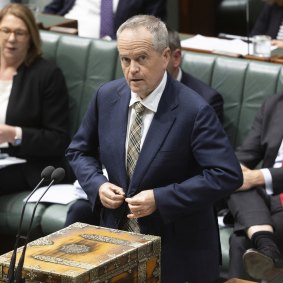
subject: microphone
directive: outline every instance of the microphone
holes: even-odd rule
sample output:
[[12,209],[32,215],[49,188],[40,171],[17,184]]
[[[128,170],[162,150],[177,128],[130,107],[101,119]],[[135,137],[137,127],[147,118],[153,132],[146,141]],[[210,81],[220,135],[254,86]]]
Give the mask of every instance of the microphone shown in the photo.
[[35,205],[33,211],[27,233],[25,237],[24,236],[25,242],[21,256],[19,260],[18,265],[16,269],[13,282],[18,283],[24,283],[26,278],[22,278],[22,271],[24,263],[25,255],[28,242],[32,226],[35,213],[37,207],[40,201],[52,185],[59,182],[64,179],[65,174],[65,170],[62,168],[56,168],[51,175],[51,181],[38,200]]
[[21,214],[20,221],[16,237],[16,240],[13,252],[11,259],[6,282],[12,283],[14,280],[14,270],[15,266],[17,249],[19,245],[20,238],[21,238],[20,234],[21,234],[23,218],[26,206],[30,198],[35,192],[37,190],[44,180],[50,180],[52,174],[55,169],[53,166],[48,166],[42,170],[41,175],[41,179],[40,181],[30,194],[26,200],[22,209]]

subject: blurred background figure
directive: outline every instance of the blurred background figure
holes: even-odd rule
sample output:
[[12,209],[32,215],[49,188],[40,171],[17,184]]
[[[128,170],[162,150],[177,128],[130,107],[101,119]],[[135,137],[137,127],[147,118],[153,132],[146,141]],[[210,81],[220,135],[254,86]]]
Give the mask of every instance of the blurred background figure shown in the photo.
[[251,36],[256,35],[269,35],[273,39],[273,43],[279,47],[283,47],[283,0],[265,0],[266,3],[263,8],[259,16],[256,21],[254,26],[251,32]]
[[26,163],[8,166],[0,169],[0,195],[11,193],[18,191],[29,190],[35,186],[39,180],[41,171],[45,166],[49,165],[66,167],[64,152],[69,142],[68,129],[68,95],[64,77],[60,69],[52,63],[47,61],[41,57],[41,42],[39,32],[32,12],[25,6],[17,3],[5,6],[0,12],[0,133],[0,148],[2,153],[25,159]]
[[116,32],[118,28],[124,21],[133,16],[139,14],[145,14],[154,15],[164,20],[166,16],[166,0],[153,0],[149,1],[145,0],[95,0],[91,1],[85,0],[53,0],[50,4],[46,5],[43,12],[49,14],[55,14],[63,16],[70,19],[74,19],[78,20],[79,36],[98,38],[106,37],[110,39],[116,39]]
[[182,54],[179,33],[167,26],[169,39],[169,45],[171,52],[170,60],[167,69],[171,76],[175,79],[181,82],[189,87],[195,91],[199,94],[213,107],[221,122],[223,122],[223,99],[221,95],[214,89],[213,89],[200,80],[182,70],[181,68],[182,60]]

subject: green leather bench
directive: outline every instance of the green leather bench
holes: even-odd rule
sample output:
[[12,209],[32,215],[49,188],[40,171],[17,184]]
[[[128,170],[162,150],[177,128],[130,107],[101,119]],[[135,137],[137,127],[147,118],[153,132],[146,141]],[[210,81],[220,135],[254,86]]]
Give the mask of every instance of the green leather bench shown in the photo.
[[[234,147],[240,144],[249,130],[252,121],[263,100],[267,96],[283,90],[283,69],[282,65],[271,63],[232,58],[210,54],[199,53],[184,51],[183,68],[187,71],[218,90],[224,97],[224,127]],[[43,31],[41,35],[43,44],[44,57],[54,61],[62,70],[65,76],[70,96],[71,129],[70,136],[76,131],[85,112],[88,103],[98,86],[105,82],[122,76],[118,55],[115,42],[83,38]],[[36,212],[32,229],[32,239],[49,234],[63,228],[66,215],[69,205],[40,203]],[[17,193],[0,197],[0,244],[3,252],[3,243],[1,237],[8,238],[14,242],[24,198],[29,192]],[[228,240],[232,228],[220,228],[223,262],[222,270],[226,272],[228,261]],[[26,232],[34,205],[28,204],[23,227]],[[11,246],[6,245],[6,250],[10,250]]]

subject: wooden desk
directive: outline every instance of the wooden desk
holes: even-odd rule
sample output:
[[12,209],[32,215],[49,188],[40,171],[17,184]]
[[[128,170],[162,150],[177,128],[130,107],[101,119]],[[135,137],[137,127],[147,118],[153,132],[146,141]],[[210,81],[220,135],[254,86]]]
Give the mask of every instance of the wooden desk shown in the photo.
[[[268,62],[283,64],[283,48],[279,48],[275,49],[271,52],[271,57],[269,58],[265,58],[257,56],[251,55],[240,55],[240,54],[218,51],[213,51],[202,49],[190,48],[186,47],[182,47],[182,50],[186,50],[189,51],[202,53],[211,54],[221,55],[229,57],[234,57],[248,59],[259,61],[263,61]],[[179,35],[181,41],[192,37],[195,35],[190,34],[180,33]]]
[[254,281],[250,281],[234,278],[233,278],[229,280],[224,282],[225,283],[256,283]]
[[52,15],[48,14],[38,13],[36,16],[37,21],[39,26],[41,29],[50,30],[54,30],[57,28],[60,30],[67,29],[77,30],[78,28],[78,24],[77,20],[69,19],[66,18],[61,16],[56,15]]

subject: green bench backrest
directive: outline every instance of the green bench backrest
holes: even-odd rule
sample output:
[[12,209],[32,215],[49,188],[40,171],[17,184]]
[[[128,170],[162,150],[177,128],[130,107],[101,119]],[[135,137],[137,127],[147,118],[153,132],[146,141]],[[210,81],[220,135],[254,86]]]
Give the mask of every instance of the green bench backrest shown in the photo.
[[[282,65],[272,63],[248,60],[187,51],[183,51],[183,68],[190,73],[217,90],[224,97],[224,127],[234,148],[241,144],[250,129],[253,119],[263,100],[267,96],[283,91],[283,70]],[[118,54],[115,41],[108,41],[77,37],[79,36],[66,35],[42,31],[41,36],[43,44],[43,54],[45,58],[52,60],[61,68],[66,79],[70,97],[70,106],[71,130],[70,135],[72,136],[77,129],[86,110],[89,102],[91,98],[100,85],[116,78],[122,77],[122,73]]]
[[86,110],[89,102],[91,98],[100,85],[115,78],[117,58],[116,42],[111,41],[95,40],[87,38],[82,38],[75,36],[63,35],[50,32],[41,32],[41,37],[43,44],[43,56],[48,59],[53,60],[61,69],[65,77],[69,93],[69,104],[71,124],[70,127],[71,130],[70,135],[72,136],[77,129]]
[[218,91],[223,96],[224,102],[224,127],[234,148],[240,145],[249,131],[255,115],[262,103],[265,97],[283,91],[283,82],[282,65],[272,63],[219,56],[212,54],[204,54],[187,51],[184,51],[183,58],[183,67],[186,71],[207,83]]

